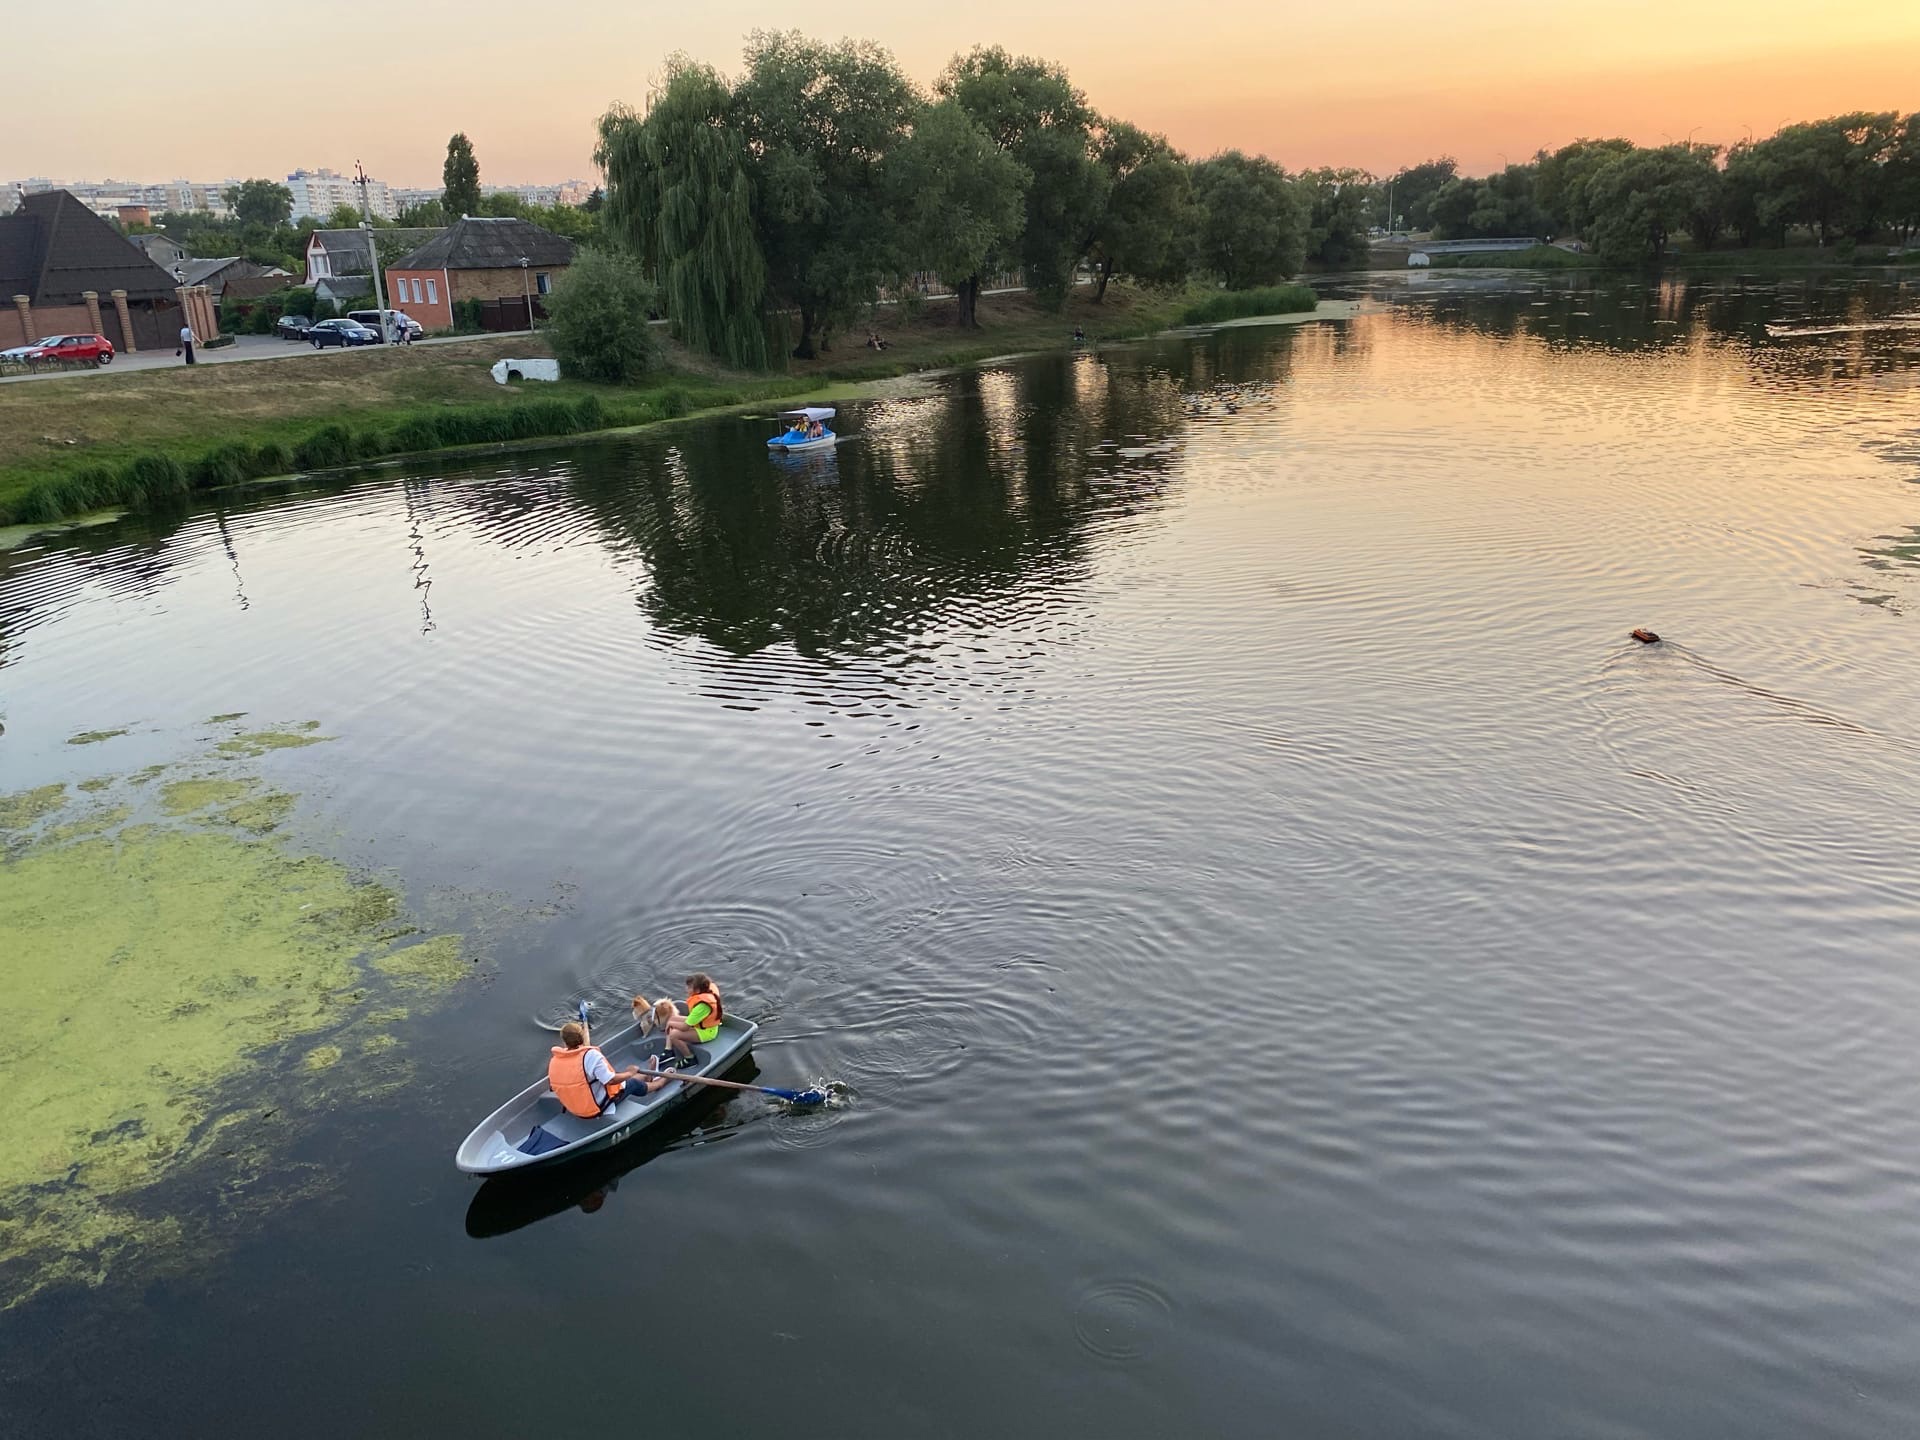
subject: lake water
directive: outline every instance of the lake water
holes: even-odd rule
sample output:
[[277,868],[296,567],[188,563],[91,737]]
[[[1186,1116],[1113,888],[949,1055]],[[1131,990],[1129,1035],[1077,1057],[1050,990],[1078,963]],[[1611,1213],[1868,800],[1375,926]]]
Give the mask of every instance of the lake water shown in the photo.
[[[1357,282],[1367,312],[1343,324],[1248,328],[991,365],[843,409],[837,455],[781,465],[752,418],[249,497],[227,509],[67,533],[0,559],[0,790],[178,759],[214,711],[322,724],[334,741],[268,759],[301,799],[291,833],[411,897],[494,895],[516,913],[473,978],[402,1031],[414,1078],[401,1092],[333,1106],[244,1185],[263,1199],[194,1264],[49,1291],[0,1315],[0,1429],[10,1434],[523,1434],[553,1423],[785,1436],[1871,1437],[1920,1431],[1920,286],[1841,280],[1596,285],[1462,274]],[[730,1100],[669,1137],[540,1187],[480,1189],[451,1165],[461,1135],[537,1070],[572,1001],[667,991],[698,965],[763,1029],[757,1065],[769,1084],[842,1079],[852,1102],[812,1117]],[[75,732],[126,726],[128,737],[75,749]]]

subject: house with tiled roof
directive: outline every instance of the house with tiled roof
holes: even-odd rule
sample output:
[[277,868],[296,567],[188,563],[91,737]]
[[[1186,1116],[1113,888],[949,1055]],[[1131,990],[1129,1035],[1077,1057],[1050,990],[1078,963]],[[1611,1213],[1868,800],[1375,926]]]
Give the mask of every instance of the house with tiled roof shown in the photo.
[[[354,229],[317,229],[310,233],[305,254],[306,284],[311,285],[323,280],[352,276],[372,276],[375,262],[373,246],[369,242],[369,231]],[[374,243],[383,248],[396,247],[405,252],[421,246],[441,232],[434,227],[382,227],[373,231]]]
[[540,297],[550,294],[557,277],[572,263],[574,242],[518,217],[468,217],[450,226],[386,269],[388,302],[429,329],[452,328],[456,303],[479,300],[492,314],[482,321],[490,328],[509,329],[527,328],[529,307],[538,316]]
[[0,342],[0,349],[58,333],[98,333],[125,352],[174,346],[183,318],[204,341],[219,335],[214,307],[205,287],[182,284],[69,191],[51,190],[24,196],[17,211],[0,217]]

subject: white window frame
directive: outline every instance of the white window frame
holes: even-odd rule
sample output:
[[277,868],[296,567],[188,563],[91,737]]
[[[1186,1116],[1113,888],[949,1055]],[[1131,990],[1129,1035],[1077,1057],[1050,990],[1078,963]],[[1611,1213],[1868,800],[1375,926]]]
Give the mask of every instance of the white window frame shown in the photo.
[[426,281],[427,299],[427,303],[432,304],[438,304],[437,288],[433,279],[429,277]]

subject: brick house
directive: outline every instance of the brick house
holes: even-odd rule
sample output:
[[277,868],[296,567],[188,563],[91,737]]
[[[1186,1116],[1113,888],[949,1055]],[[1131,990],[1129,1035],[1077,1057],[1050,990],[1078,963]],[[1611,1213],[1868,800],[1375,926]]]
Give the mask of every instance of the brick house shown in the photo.
[[101,333],[123,353],[174,347],[183,318],[203,341],[219,335],[215,306],[205,286],[182,284],[69,191],[52,190],[25,196],[16,212],[0,216],[0,348],[29,343],[44,336],[65,333]]
[[453,305],[468,300],[487,302],[503,323],[488,328],[526,328],[526,297],[530,297],[537,315],[540,301],[573,258],[574,242],[518,217],[469,217],[451,226],[387,269],[389,305],[404,310],[427,329],[448,329],[454,324]]

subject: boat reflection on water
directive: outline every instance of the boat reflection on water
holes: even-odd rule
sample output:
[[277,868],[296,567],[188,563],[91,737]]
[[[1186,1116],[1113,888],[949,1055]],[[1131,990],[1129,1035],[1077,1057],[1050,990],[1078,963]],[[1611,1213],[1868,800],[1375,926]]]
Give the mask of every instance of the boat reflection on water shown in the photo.
[[769,449],[769,459],[776,473],[784,479],[814,483],[826,483],[838,481],[839,475],[836,446],[821,449],[784,451],[775,449]]
[[[492,1239],[575,1209],[585,1214],[596,1214],[614,1197],[623,1178],[661,1155],[694,1144],[727,1140],[767,1111],[750,1098],[713,1088],[707,1096],[687,1101],[674,1118],[637,1133],[633,1139],[552,1169],[493,1177],[483,1182],[469,1205],[465,1222],[466,1233],[473,1239]],[[724,1078],[750,1083],[761,1074],[750,1056]]]

